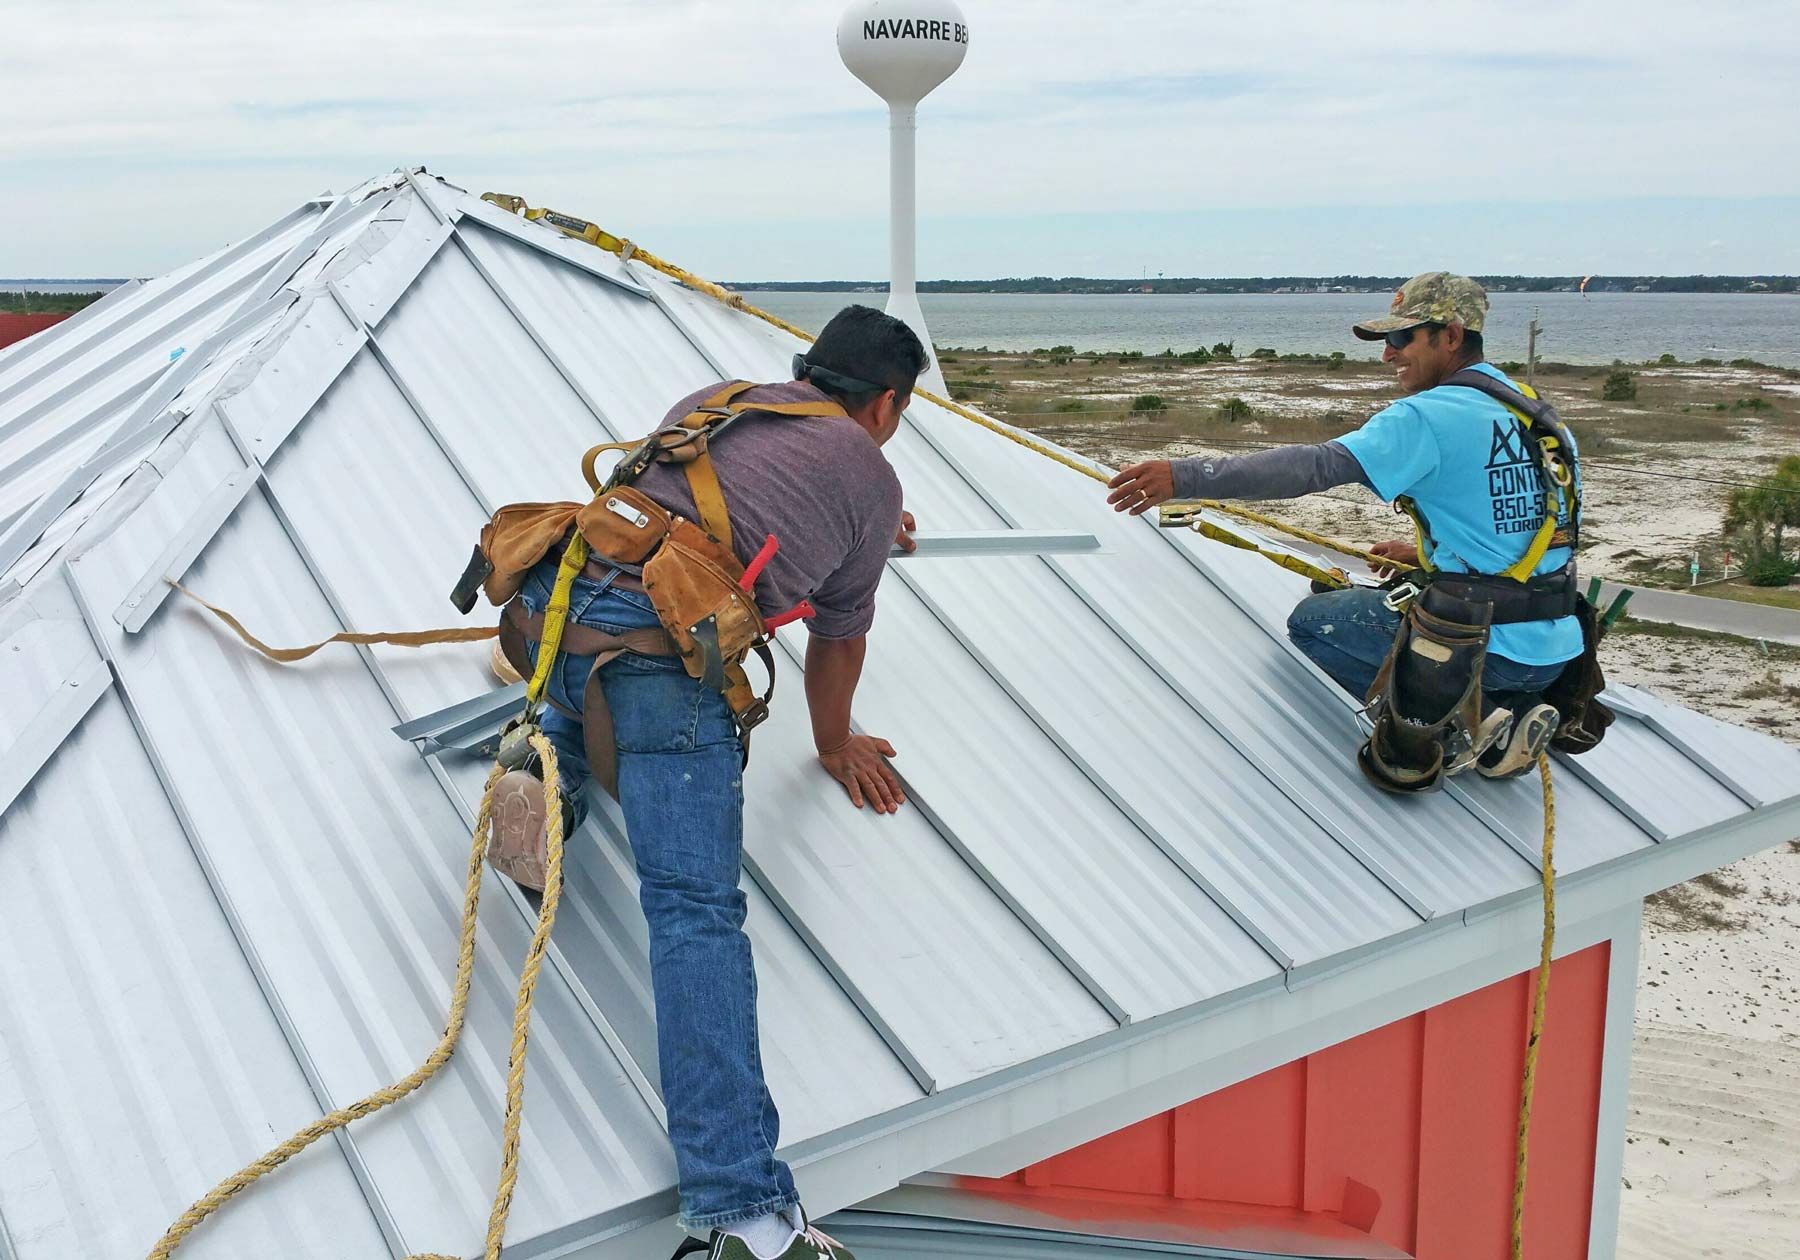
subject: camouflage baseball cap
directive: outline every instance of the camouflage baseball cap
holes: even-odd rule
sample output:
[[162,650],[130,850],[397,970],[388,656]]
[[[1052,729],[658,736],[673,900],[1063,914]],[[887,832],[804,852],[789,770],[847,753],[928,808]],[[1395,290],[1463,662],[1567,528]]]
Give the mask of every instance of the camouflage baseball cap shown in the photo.
[[1456,323],[1473,332],[1481,332],[1489,304],[1485,289],[1472,278],[1437,270],[1416,276],[1394,293],[1389,315],[1355,324],[1352,331],[1363,340],[1381,340],[1390,332],[1430,323],[1443,324]]

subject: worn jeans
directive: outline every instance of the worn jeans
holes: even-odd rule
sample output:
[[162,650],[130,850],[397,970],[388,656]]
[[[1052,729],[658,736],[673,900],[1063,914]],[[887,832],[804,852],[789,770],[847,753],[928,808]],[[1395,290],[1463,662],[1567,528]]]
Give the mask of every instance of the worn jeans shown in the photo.
[[[743,930],[747,904],[739,885],[742,848],[742,755],[737,729],[721,694],[690,678],[678,658],[625,654],[602,668],[600,680],[617,735],[619,796],[640,882],[640,901],[648,927],[661,1085],[679,1178],[681,1225],[701,1233],[781,1210],[799,1201],[790,1169],[774,1155],[780,1122],[762,1070],[757,1019],[757,988],[750,943]],[[659,624],[646,596],[577,577],[570,604],[570,619],[612,633]],[[589,777],[579,722],[548,706],[541,720],[578,809]],[[549,697],[577,714],[594,657],[564,655],[549,683]],[[529,609],[540,613],[548,602],[557,566],[554,557],[535,568],[522,592]]]
[[[1360,700],[1365,698],[1398,633],[1401,617],[1383,604],[1386,591],[1360,587],[1313,594],[1297,604],[1288,617],[1288,637],[1343,688]],[[1518,712],[1523,705],[1533,702],[1562,673],[1565,663],[1544,666],[1528,665],[1489,653],[1482,672],[1484,712],[1498,705]]]

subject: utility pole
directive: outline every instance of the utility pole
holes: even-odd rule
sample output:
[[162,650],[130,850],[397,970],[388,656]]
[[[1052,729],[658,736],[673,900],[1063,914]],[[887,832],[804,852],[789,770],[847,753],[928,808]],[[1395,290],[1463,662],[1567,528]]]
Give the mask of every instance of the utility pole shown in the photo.
[[1537,338],[1542,330],[1539,320],[1540,308],[1534,307],[1532,318],[1528,327],[1528,355],[1526,367],[1527,384],[1534,386],[1535,367],[1537,360]]

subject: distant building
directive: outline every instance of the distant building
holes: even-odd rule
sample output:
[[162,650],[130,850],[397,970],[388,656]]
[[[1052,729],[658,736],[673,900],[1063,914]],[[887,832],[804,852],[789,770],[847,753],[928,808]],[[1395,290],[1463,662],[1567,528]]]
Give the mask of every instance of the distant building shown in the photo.
[[0,312],[0,348],[6,347],[43,330],[67,318],[73,312],[44,312],[30,313]]

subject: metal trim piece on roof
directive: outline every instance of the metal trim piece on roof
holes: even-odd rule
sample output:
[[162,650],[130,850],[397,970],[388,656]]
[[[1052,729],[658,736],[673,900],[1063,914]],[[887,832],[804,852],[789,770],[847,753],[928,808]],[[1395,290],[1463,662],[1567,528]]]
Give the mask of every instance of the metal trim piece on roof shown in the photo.
[[[307,202],[262,231],[222,251],[195,271],[149,297],[128,313],[119,324],[105,331],[108,337],[136,324],[145,316],[165,306],[230,267],[234,263],[286,232],[295,224],[315,215]],[[30,339],[32,357],[60,338],[61,332],[87,331],[82,316],[106,307],[116,294],[133,293],[146,286],[133,280],[77,314]],[[69,352],[43,364],[20,380],[0,391],[0,403],[76,358],[84,347],[69,347]],[[227,291],[219,300],[224,301],[249,286],[254,274]],[[0,370],[12,364],[10,360],[0,360]],[[18,362],[29,356],[19,355]]]
[[1077,531],[1025,530],[1014,527],[999,530],[943,531],[918,531],[913,534],[915,549],[909,553],[895,546],[889,557],[898,561],[909,559],[1047,555],[1096,552],[1103,548],[1094,534]]
[[213,355],[255,325],[283,310],[293,299],[277,297],[235,317],[205,339],[197,349],[164,369],[160,380],[100,448],[58,484],[0,538],[0,573],[9,569],[33,546],[41,535],[101,474],[147,443],[158,441],[186,416],[177,411],[157,412],[175,399]]
[[18,797],[56,753],[110,686],[111,674],[104,660],[95,659],[86,669],[62,682],[52,693],[9,746],[0,752],[0,816],[4,815]]
[[374,216],[394,200],[395,186],[391,183],[370,188],[360,201],[350,202],[349,193],[337,198],[308,235],[293,246],[263,274],[262,278],[233,313],[234,318],[242,312],[271,299],[288,283],[303,264],[333,235]]
[[248,495],[254,490],[261,476],[260,468],[245,467],[222,478],[186,525],[178,531],[113,612],[112,617],[127,633],[138,634],[173,589],[169,583],[179,580]]

